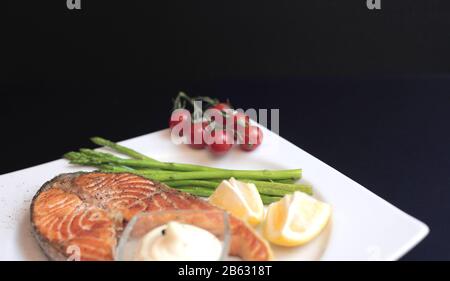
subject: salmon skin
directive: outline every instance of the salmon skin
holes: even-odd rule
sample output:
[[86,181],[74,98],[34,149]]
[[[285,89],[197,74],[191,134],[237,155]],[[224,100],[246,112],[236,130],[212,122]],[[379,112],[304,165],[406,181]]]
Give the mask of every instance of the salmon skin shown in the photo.
[[[133,216],[140,212],[151,211],[192,209],[201,210],[213,210],[218,209],[206,201],[190,194],[173,189],[159,182],[151,180],[130,173],[108,173],[93,172],[89,173],[72,173],[59,175],[42,186],[33,198],[30,209],[31,213],[31,222],[34,235],[42,249],[50,260],[113,260],[116,246],[123,229]],[[230,215],[231,242],[230,255],[239,257],[245,260],[253,260],[262,261],[272,259],[272,254],[267,242],[263,239],[250,227],[242,221],[235,217]]]

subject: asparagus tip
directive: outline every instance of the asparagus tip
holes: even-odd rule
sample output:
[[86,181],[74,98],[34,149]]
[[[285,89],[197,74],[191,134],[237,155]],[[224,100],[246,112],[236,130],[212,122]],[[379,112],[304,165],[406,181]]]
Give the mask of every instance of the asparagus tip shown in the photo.
[[77,152],[71,151],[72,152],[68,152],[63,155],[63,158],[70,160],[75,159],[77,156]]
[[98,145],[105,146],[106,143],[110,143],[110,141],[108,141],[108,140],[98,136],[93,136],[95,137],[91,137],[90,140],[94,143]]

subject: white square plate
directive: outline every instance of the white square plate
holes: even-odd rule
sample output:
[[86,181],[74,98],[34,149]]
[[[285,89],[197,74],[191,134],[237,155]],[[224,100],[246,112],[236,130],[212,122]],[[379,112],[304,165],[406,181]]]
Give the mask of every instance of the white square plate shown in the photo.
[[[275,134],[263,128],[264,132],[264,141],[260,148],[250,153],[234,149],[225,156],[217,157],[205,150],[201,151],[191,149],[185,145],[176,145],[171,142],[168,129],[121,142],[121,143],[162,161],[182,162],[237,169],[282,169],[303,168],[303,181],[312,183],[316,197],[332,205],[333,215],[331,222],[320,236],[306,246],[290,248],[273,247],[276,260],[397,260],[411,249],[427,235],[429,230],[425,224],[410,216],[324,163]],[[31,228],[29,220],[29,208],[32,197],[41,185],[58,174],[83,170],[87,171],[93,169],[70,165],[65,159],[51,162],[0,176],[0,249],[0,260],[44,260],[45,258],[31,234]]]

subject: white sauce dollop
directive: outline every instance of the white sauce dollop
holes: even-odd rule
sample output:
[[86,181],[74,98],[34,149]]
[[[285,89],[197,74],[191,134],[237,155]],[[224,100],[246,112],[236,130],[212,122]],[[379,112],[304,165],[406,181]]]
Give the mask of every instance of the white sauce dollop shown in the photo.
[[188,224],[184,224],[176,222],[170,222],[165,225],[160,226],[152,230],[142,237],[136,251],[135,260],[146,261],[215,261],[219,260],[222,250],[222,242],[213,234],[201,228]]

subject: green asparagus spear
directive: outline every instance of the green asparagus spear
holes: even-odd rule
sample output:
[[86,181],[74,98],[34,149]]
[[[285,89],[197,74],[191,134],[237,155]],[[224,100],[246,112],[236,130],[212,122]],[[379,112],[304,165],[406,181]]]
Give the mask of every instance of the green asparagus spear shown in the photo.
[[131,157],[135,159],[139,159],[144,160],[160,162],[156,160],[140,153],[132,149],[123,146],[109,140],[99,137],[92,137],[91,140],[94,143],[98,145],[108,147],[119,152],[123,154]]
[[[205,175],[205,179],[218,178],[220,179],[232,177],[244,177],[248,174],[248,178],[253,180],[258,179],[299,179],[301,176],[301,169],[291,170],[276,170],[272,171],[268,170],[232,170],[207,167],[198,165],[163,162],[154,162],[146,160],[123,159],[103,153],[87,149],[82,149],[80,155],[73,152],[65,155],[66,158],[77,164],[99,166],[107,164],[138,168],[149,168],[194,173],[190,175],[183,175],[189,178],[183,178],[182,173],[177,177],[177,173],[173,173],[174,177],[173,180],[175,180],[181,176],[181,179],[202,179],[197,177],[191,178],[196,174],[193,172],[198,172],[200,176]],[[157,175],[159,171],[153,170],[137,170],[136,173],[141,174],[146,174]]]
[[[177,189],[194,195],[202,197],[208,197],[212,195],[213,191],[213,190],[201,187],[179,187],[175,189]],[[261,198],[264,204],[269,204],[280,200],[282,197],[277,196],[273,196],[261,195]]]
[[[240,170],[218,171],[203,171],[183,172],[179,172],[167,173],[163,171],[149,171],[145,170],[143,171],[135,170],[129,172],[160,181],[186,180],[197,179],[226,179],[232,177],[239,178],[243,178],[259,180],[281,179],[294,178],[299,179],[301,176],[301,169],[294,169],[292,170],[278,170],[274,171],[266,170]],[[107,169],[103,171],[109,172]]]
[[[300,191],[312,195],[312,190],[311,186],[303,184],[286,184],[271,182],[258,181],[245,179],[240,181],[254,183],[257,188],[259,193],[268,195],[281,196],[291,193],[295,191]],[[220,181],[213,180],[209,181],[203,180],[180,180],[178,181],[165,181],[164,183],[172,187],[195,186],[215,189],[220,183]]]
[[141,168],[160,169],[176,171],[226,171],[226,169],[215,168],[198,165],[178,163],[166,162],[162,162],[144,159],[123,159],[115,156],[111,154],[100,152],[89,149],[80,149],[80,153],[85,155],[83,156],[74,154],[77,152],[73,152],[70,154],[66,154],[65,157],[70,160],[77,164],[84,165],[91,165],[96,166],[106,164],[113,164],[117,165],[137,168]]

